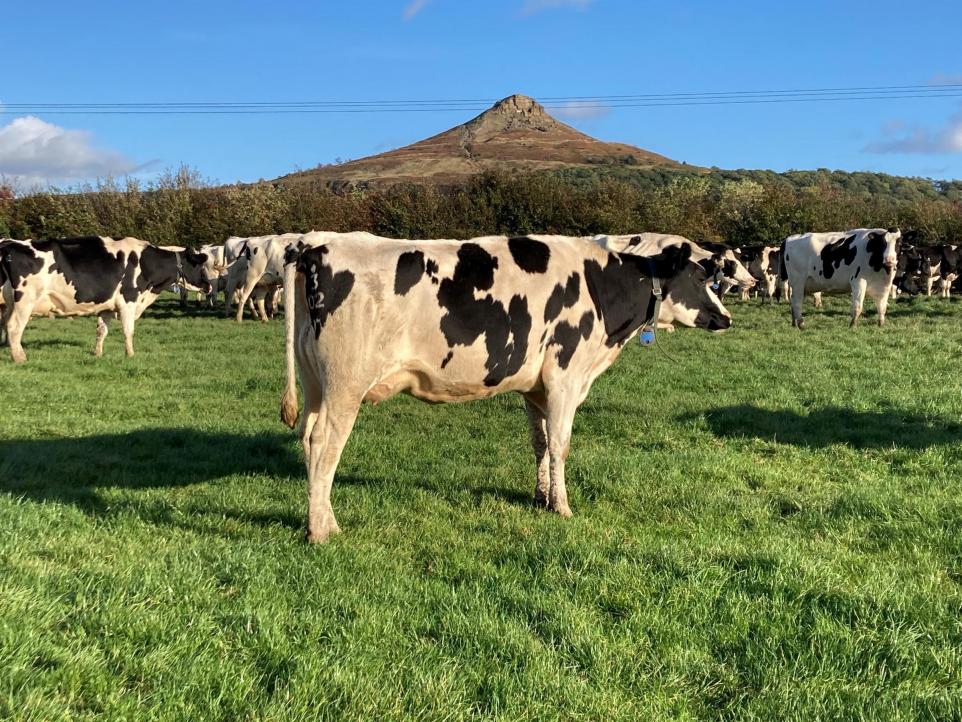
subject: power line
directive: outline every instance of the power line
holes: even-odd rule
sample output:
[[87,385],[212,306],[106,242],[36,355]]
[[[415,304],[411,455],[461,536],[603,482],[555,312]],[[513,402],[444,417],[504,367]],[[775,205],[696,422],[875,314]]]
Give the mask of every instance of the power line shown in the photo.
[[[357,113],[465,112],[484,110],[496,101],[492,99],[410,99],[357,101],[336,100],[322,101],[241,101],[101,103],[6,103],[0,106],[0,114],[42,113],[48,115],[231,115]],[[935,86],[921,85],[775,90],[582,96],[551,96],[542,98],[543,107],[550,110],[600,110],[612,108],[627,108],[731,105],[952,98],[962,97],[962,83]]]

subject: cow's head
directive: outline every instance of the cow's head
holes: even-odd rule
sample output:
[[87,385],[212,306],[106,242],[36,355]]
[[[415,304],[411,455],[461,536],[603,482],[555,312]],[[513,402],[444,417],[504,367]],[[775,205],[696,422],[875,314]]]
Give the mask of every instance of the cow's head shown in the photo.
[[892,228],[887,231],[885,235],[885,246],[883,258],[883,267],[890,272],[894,271],[898,262],[898,255],[902,239],[902,235],[900,230],[896,228]]
[[180,256],[180,272],[187,283],[200,289],[207,294],[211,293],[213,288],[212,282],[217,277],[207,263],[208,255],[204,253],[200,253],[188,248]]
[[724,331],[732,325],[731,316],[710,286],[721,270],[716,261],[709,259],[694,262],[690,260],[690,249],[685,247],[669,247],[656,256],[651,257],[655,273],[661,281],[663,293],[663,301],[660,308],[658,322],[706,329],[715,332]]
[[757,282],[753,275],[749,272],[741,258],[739,249],[734,249],[722,243],[708,242],[700,242],[699,245],[719,259],[722,275],[729,283],[747,288],[753,288]]

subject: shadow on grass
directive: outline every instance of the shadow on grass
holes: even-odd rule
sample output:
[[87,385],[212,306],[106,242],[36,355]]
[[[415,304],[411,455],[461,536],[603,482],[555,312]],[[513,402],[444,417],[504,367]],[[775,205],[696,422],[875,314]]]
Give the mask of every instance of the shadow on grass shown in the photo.
[[231,475],[260,474],[285,477],[300,477],[304,470],[288,434],[267,434],[245,435],[208,432],[185,428],[147,428],[119,434],[105,434],[74,438],[0,440],[0,491],[37,500],[68,501],[87,511],[96,512],[101,508],[95,489],[110,487],[137,489],[187,486]]
[[[880,412],[864,412],[838,407],[816,409],[806,414],[788,410],[769,410],[750,405],[736,405],[712,410],[704,415],[710,429],[716,437],[739,438],[754,438],[808,448],[823,448],[837,443],[859,449],[899,447],[917,449],[962,442],[962,424],[942,418],[921,416],[902,412],[896,409]],[[692,421],[702,415],[683,415],[679,421]]]

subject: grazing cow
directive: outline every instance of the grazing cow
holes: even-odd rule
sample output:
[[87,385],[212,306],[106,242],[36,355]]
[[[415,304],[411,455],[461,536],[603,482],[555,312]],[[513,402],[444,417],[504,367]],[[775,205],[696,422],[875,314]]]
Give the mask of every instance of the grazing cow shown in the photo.
[[179,280],[209,290],[205,267],[207,256],[188,250],[182,252],[166,251],[134,238],[115,239],[96,237],[55,240],[35,240],[28,243],[0,242],[0,265],[3,269],[4,281],[2,289],[9,311],[7,325],[8,337],[13,361],[20,364],[27,359],[21,344],[22,333],[32,315],[47,313],[63,316],[99,315],[94,355],[100,356],[107,331],[107,321],[117,315],[122,325],[127,356],[133,356],[134,323],[162,292]]
[[730,315],[707,286],[705,269],[689,261],[690,249],[672,247],[650,258],[608,253],[585,238],[539,237],[487,237],[464,242],[340,239],[301,252],[289,249],[286,273],[286,338],[288,377],[281,408],[282,420],[293,428],[298,415],[294,375],[296,362],[304,398],[304,414],[300,429],[309,479],[307,540],[318,543],[339,530],[330,502],[331,481],[362,401],[376,403],[402,392],[429,402],[467,401],[515,390],[525,398],[537,464],[535,502],[563,516],[570,516],[564,474],[573,417],[595,378],[613,362],[627,341],[655,320],[658,304],[653,288],[673,300],[678,322],[718,332],[731,326]]
[[852,303],[851,325],[855,326],[861,314],[866,291],[874,299],[878,310],[879,325],[883,325],[890,289],[896,270],[898,246],[901,236],[898,230],[872,229],[857,229],[844,232],[810,233],[791,236],[783,243],[782,277],[788,281],[790,287],[793,326],[803,329],[802,302],[807,289],[818,292],[851,289]]

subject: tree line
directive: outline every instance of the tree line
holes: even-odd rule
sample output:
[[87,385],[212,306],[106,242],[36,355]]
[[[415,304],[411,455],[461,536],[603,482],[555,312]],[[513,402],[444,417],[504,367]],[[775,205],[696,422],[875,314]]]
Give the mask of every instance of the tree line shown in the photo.
[[462,238],[492,234],[556,233],[571,235],[615,234],[648,231],[680,234],[696,240],[722,241],[737,245],[775,243],[793,233],[861,227],[895,227],[918,230],[923,244],[962,242],[962,183],[900,178],[881,174],[839,174],[835,172],[704,171],[572,169],[554,173],[483,173],[454,186],[444,188],[410,184],[378,189],[333,190],[321,185],[283,186],[269,183],[217,185],[204,181],[196,171],[182,166],[146,183],[133,178],[103,181],[64,192],[54,189],[19,194],[0,187],[0,236],[19,238],[61,237],[82,235],[133,236],[163,245],[197,245],[223,242],[227,237],[321,230],[341,231],[364,230],[383,236],[403,238]]

